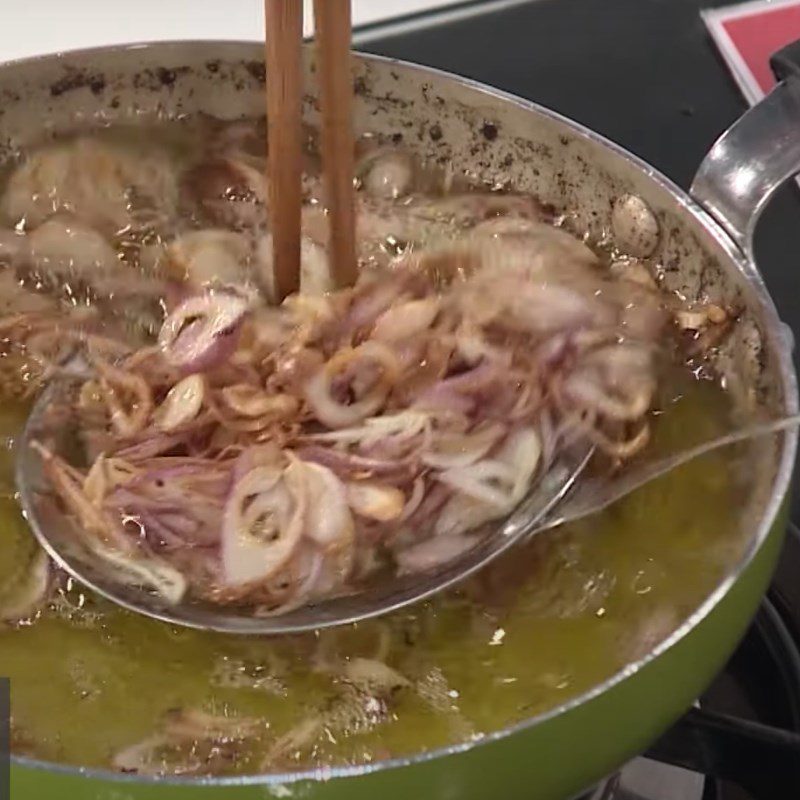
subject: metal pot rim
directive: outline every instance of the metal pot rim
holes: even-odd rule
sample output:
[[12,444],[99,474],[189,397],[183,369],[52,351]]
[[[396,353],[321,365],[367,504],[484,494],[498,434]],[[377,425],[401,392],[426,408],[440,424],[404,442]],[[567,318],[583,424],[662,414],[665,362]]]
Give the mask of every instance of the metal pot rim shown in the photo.
[[[541,724],[588,702],[617,686],[663,654],[683,639],[707,617],[729,591],[760,549],[777,517],[780,507],[789,488],[800,433],[795,429],[785,433],[780,460],[773,486],[756,534],[738,564],[681,625],[643,657],[631,663],[589,690],[547,711],[510,726],[484,735],[479,739],[406,756],[360,765],[307,770],[298,772],[225,777],[205,777],[145,776],[121,773],[102,768],[77,767],[24,756],[11,756],[11,764],[21,767],[110,782],[159,785],[228,787],[252,785],[283,786],[304,781],[328,781],[409,766],[460,753],[495,742]],[[628,161],[668,194],[699,223],[751,284],[765,314],[765,328],[771,347],[777,351],[786,412],[798,413],[798,389],[791,351],[783,336],[777,311],[758,271],[713,216],[685,191],[646,162],[614,142],[575,121],[536,103],[465,77],[398,59],[364,53],[354,53],[359,60],[390,66],[399,66],[423,77],[436,78],[465,86],[486,96],[561,124],[577,136],[609,150]],[[233,50],[256,49],[261,58],[260,42],[241,40],[165,40],[83,48],[0,62],[0,70],[23,68],[37,63],[118,51],[213,47]]]

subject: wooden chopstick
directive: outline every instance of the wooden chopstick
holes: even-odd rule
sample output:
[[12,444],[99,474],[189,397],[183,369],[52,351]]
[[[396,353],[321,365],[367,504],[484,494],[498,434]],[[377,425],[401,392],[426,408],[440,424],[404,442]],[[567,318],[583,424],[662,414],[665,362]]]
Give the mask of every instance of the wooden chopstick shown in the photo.
[[302,152],[302,65],[303,9],[302,0],[265,0],[266,46],[266,62],[269,186],[270,215],[273,240],[273,283],[276,302],[299,290],[300,274],[300,263]]
[[351,0],[314,0],[315,34],[319,55],[317,66],[322,117],[321,128],[323,180],[329,212],[329,257],[334,285],[337,289],[352,285],[357,278],[357,264],[355,252],[354,143],[352,122],[353,104],[353,90],[350,49],[351,37]]

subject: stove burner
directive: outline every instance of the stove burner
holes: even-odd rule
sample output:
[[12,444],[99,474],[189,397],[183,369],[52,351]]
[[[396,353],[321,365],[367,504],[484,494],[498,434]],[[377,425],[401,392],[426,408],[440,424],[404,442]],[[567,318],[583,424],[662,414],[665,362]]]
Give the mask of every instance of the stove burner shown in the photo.
[[800,796],[800,601],[800,586],[796,579],[800,565],[800,530],[791,526],[777,577],[743,642],[715,682],[693,708],[642,757],[636,759],[582,800],[771,800]]
[[595,793],[591,800],[774,800],[779,797],[800,797],[800,644],[794,640],[772,597],[774,589],[763,604],[747,636],[721,675],[695,707],[647,752],[649,757],[635,760]]
[[647,758],[637,758],[625,767],[621,772],[610,779],[584,800],[704,800],[705,776],[682,768],[657,762]]

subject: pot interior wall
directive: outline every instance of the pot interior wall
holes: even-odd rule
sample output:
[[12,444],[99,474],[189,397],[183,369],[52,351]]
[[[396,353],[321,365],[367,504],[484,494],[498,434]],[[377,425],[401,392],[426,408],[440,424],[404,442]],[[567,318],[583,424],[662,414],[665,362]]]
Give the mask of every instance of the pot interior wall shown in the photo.
[[[659,245],[649,260],[659,270],[665,287],[689,299],[708,300],[740,312],[739,322],[714,358],[743,412],[758,407],[777,414],[794,400],[786,395],[777,351],[785,356],[786,343],[767,320],[775,313],[754,267],[740,260],[720,232],[699,222],[696,214],[653,170],[581,128],[551,113],[489,89],[414,66],[360,56],[354,62],[357,131],[377,134],[411,149],[424,158],[480,182],[530,192],[564,216],[564,225],[599,242],[611,237],[611,215],[615,201],[629,192],[645,199],[660,223]],[[0,160],[14,158],[24,146],[60,131],[128,119],[204,112],[227,119],[264,113],[264,67],[260,45],[230,43],[174,44],[81,52],[8,65],[0,73]],[[759,445],[760,481],[755,487],[748,526],[756,524],[775,477],[780,448],[777,441]],[[307,122],[318,122],[318,99],[311,93],[304,98]],[[306,86],[313,90],[316,66],[309,48],[306,61]]]

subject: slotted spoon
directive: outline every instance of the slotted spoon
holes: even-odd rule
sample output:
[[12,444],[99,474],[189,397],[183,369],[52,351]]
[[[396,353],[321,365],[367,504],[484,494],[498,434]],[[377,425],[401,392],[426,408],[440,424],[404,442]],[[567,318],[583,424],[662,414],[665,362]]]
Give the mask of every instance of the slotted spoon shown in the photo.
[[710,451],[756,437],[773,434],[800,424],[800,415],[756,423],[665,458],[638,465],[615,476],[597,475],[578,480],[593,456],[592,448],[579,445],[559,455],[542,479],[514,512],[466,553],[429,572],[396,576],[366,585],[355,593],[302,606],[281,614],[259,615],[251,609],[219,606],[187,598],[173,604],[151,591],[122,578],[117,567],[85,546],[72,518],[62,511],[42,471],[42,459],[31,442],[46,442],[52,451],[67,456],[76,467],[74,434],[77,429],[73,401],[79,376],[53,381],[34,405],[17,448],[16,481],[22,508],[35,536],[55,562],[84,585],[125,608],[172,624],[239,634],[285,634],[351,623],[382,615],[420,601],[458,583],[483,568],[515,544],[541,532],[599,512],[631,492],[683,464]]

